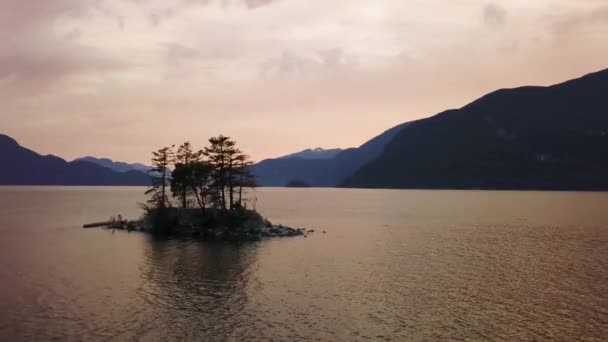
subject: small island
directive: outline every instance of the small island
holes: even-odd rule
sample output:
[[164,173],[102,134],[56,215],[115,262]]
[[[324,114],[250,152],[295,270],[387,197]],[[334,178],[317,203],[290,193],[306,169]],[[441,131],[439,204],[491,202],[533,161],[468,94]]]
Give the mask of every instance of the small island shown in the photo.
[[242,241],[253,241],[268,237],[283,237],[304,236],[315,231],[302,228],[294,228],[273,224],[256,211],[254,193],[256,185],[254,177],[249,171],[249,167],[252,163],[247,155],[236,147],[236,142],[228,137],[222,135],[209,139],[210,145],[201,150],[196,151],[188,141],[174,150],[174,146],[164,147],[153,153],[152,163],[153,167],[149,172],[152,178],[152,185],[146,192],[148,200],[140,205],[144,211],[143,217],[137,221],[126,221],[120,217],[107,222],[85,225],[85,227],[103,226],[113,228],[144,231],[160,235],[189,236],[207,240]]

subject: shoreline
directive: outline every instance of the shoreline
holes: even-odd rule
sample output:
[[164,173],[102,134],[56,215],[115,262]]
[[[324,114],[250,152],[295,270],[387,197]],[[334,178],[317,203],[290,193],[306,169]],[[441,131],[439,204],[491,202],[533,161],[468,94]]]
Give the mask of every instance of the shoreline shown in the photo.
[[308,236],[316,231],[313,229],[289,227],[281,224],[273,224],[254,210],[241,210],[236,213],[229,213],[208,209],[204,212],[198,209],[166,208],[161,219],[157,210],[148,211],[140,220],[123,220],[112,217],[110,221],[91,223],[82,226],[87,229],[98,228],[117,230],[135,231],[160,236],[168,236],[201,239],[207,241],[259,241],[266,238]]

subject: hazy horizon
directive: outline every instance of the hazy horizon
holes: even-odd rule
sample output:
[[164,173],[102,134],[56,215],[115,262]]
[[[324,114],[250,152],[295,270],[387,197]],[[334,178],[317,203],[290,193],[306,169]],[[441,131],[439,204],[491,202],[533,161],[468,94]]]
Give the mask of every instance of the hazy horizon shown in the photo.
[[447,3],[439,1],[370,1],[226,0],[124,1],[100,0],[50,0],[42,2],[7,0],[0,4],[0,99],[4,107],[0,117],[1,131],[39,153],[56,155],[69,160],[87,155],[128,162],[148,162],[151,150],[188,140],[201,148],[211,136],[222,133],[232,137],[257,161],[310,148],[352,148],[400,123],[433,115],[446,109],[458,108],[495,89],[528,85],[551,85],[608,67],[608,43],[604,36],[608,29],[608,4],[595,0],[485,1],[464,0]]

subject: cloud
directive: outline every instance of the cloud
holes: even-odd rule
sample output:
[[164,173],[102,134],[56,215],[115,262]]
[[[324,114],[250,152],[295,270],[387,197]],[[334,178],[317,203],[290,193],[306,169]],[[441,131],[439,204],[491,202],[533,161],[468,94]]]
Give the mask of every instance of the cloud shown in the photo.
[[167,57],[170,63],[173,65],[186,61],[199,59],[199,58],[203,57],[201,53],[198,49],[186,46],[176,43],[166,43],[164,45],[167,50]]
[[256,8],[269,5],[278,1],[276,0],[245,0],[246,3],[249,8]]
[[339,66],[345,63],[344,51],[339,48],[331,48],[333,49],[328,49],[320,51],[319,50],[319,54],[325,66],[332,68]]
[[483,18],[484,24],[488,27],[493,28],[497,28],[502,27],[506,24],[507,20],[507,12],[504,8],[497,4],[493,3],[489,3],[484,7],[483,12]]
[[40,93],[53,84],[68,77],[88,72],[103,72],[107,70],[125,68],[125,63],[106,55],[101,49],[76,42],[82,37],[82,31],[77,27],[64,32],[58,32],[57,27],[62,21],[85,15],[96,6],[96,1],[65,0],[29,1],[7,0],[0,5],[0,74],[0,78],[4,80],[0,86],[5,95],[21,97]]
[[34,95],[46,90],[55,83],[74,75],[80,75],[87,72],[98,73],[108,70],[114,70],[126,67],[124,63],[108,58],[102,57],[98,51],[92,48],[57,43],[50,46],[20,47],[6,51],[0,51],[0,78],[9,78],[11,82],[5,82],[1,87],[5,94],[10,93],[14,96],[24,97]]
[[262,7],[268,6],[282,1],[284,0],[177,0],[177,5],[169,10],[172,12],[178,12],[190,8],[197,6],[203,6],[218,5],[224,8],[229,8],[236,5],[243,5],[249,9],[256,9]]
[[397,123],[434,114],[440,110],[461,105],[495,88],[531,84],[549,84],[608,66],[608,42],[603,35],[607,28],[608,10],[602,0],[489,0],[482,8],[479,1],[325,0],[48,0],[42,1],[0,0],[0,128],[43,153],[55,153],[69,158],[91,153],[125,160],[142,161],[155,146],[190,139],[201,146],[207,137],[220,132],[234,136],[256,158],[275,156],[307,147],[313,137],[317,146],[354,146]]
[[604,30],[608,28],[608,6],[604,5],[603,6],[581,9],[563,14],[559,15],[554,21],[553,28],[553,33],[558,36],[584,35],[588,31],[592,29],[596,30],[602,27],[601,34],[605,34],[606,31]]
[[76,15],[89,8],[94,2],[86,0],[81,1],[75,0],[57,0],[35,1],[4,0],[1,5],[0,18],[0,24],[4,29],[9,29],[13,32],[17,31],[22,32],[34,29],[45,27],[59,16],[68,15]]

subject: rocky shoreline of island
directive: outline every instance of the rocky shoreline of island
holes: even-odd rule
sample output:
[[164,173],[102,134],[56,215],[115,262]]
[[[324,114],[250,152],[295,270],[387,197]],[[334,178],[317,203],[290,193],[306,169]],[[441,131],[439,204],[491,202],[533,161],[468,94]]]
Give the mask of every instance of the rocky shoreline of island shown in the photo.
[[[84,229],[98,227],[116,230],[136,231],[159,235],[196,238],[205,240],[224,241],[257,241],[267,238],[294,237],[306,237],[316,231],[312,229],[300,227],[295,228],[279,224],[274,224],[254,210],[240,210],[236,212],[225,212],[208,209],[204,212],[196,209],[178,208],[166,208],[161,215],[157,209],[147,211],[141,219],[135,220],[124,220],[119,216],[104,222],[93,223],[84,225]],[[159,231],[159,227],[165,228]]]
[[189,142],[182,143],[176,150],[174,145],[164,147],[152,153],[150,176],[152,184],[145,193],[149,199],[144,203],[139,203],[144,212],[141,219],[134,221],[123,220],[120,215],[107,222],[87,224],[84,228],[101,227],[149,232],[158,235],[185,236],[208,240],[241,241],[255,241],[263,238],[307,236],[314,229],[296,228],[273,224],[255,210],[257,199],[254,195],[256,184],[255,178],[250,171],[251,162],[247,154],[236,147],[236,142],[228,137],[220,135],[209,139],[209,145],[197,151]]

